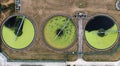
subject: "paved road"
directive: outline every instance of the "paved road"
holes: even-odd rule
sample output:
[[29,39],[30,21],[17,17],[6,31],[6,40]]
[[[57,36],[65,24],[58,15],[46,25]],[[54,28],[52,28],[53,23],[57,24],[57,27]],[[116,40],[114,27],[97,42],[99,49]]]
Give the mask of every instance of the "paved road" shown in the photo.
[[80,59],[76,60],[78,61],[72,62],[68,62],[66,63],[71,65],[71,66],[75,65],[78,66],[120,66],[120,65],[118,65],[118,62],[87,62]]
[[10,62],[6,65],[11,66],[66,66],[66,63],[64,62]]
[[0,54],[0,66],[6,66],[7,60],[5,56],[1,53]]
[[78,55],[78,59],[82,59],[82,54],[83,56],[82,52],[82,48],[83,36],[83,30],[82,23],[82,19],[79,19],[78,23],[79,27],[78,32],[78,40],[79,38],[78,42],[79,40],[78,49],[79,54]]

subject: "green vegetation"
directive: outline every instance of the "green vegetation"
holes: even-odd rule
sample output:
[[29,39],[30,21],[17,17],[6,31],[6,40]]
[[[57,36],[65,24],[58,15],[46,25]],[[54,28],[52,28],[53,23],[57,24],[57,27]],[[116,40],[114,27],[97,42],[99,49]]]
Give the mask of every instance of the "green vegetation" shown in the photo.
[[[67,18],[68,17],[60,16],[56,16],[52,18],[47,22],[47,23],[44,28],[44,37],[46,41],[49,45],[50,46],[53,48],[58,49],[64,49],[70,46],[74,41],[76,37],[76,28],[75,24],[73,24],[72,20]],[[65,28],[63,30],[61,29],[65,26]],[[66,27],[65,25],[66,24]]]
[[[4,25],[3,24],[2,33],[3,39],[8,46],[15,49],[21,49],[25,48],[30,45],[33,40],[34,36],[34,31],[35,31],[33,26],[31,22],[31,21],[26,18],[25,18],[22,30],[22,33],[23,31],[22,35],[18,36],[15,35],[17,34],[13,32],[15,32],[15,30],[11,30],[11,28],[7,27]],[[17,39],[15,38],[17,37]],[[21,32],[21,31],[20,30],[20,32]]]
[[15,4],[13,3],[9,4],[8,5],[9,10],[10,8],[10,12],[12,15],[15,11]]
[[[96,33],[100,32],[96,30],[97,31],[90,31],[92,32],[85,31],[85,36],[89,44],[93,47],[97,49],[107,49],[111,47],[112,45],[113,47],[113,45],[116,41],[118,37],[118,31],[117,33],[118,30],[117,25],[114,25],[113,27],[109,29],[105,32],[105,36],[104,37],[100,37],[104,35],[103,34],[100,36]],[[103,31],[103,30],[102,29],[102,31]]]

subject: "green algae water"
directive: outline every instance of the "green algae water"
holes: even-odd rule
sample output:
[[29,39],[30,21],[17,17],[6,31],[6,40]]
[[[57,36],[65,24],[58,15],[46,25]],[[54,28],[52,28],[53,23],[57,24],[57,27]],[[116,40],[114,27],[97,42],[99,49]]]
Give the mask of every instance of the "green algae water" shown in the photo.
[[114,21],[114,20],[109,17],[104,15],[99,15],[101,16],[96,16],[91,19],[91,21],[90,19],[86,25],[85,30],[85,36],[87,41],[91,47],[102,50],[108,49],[114,46],[115,42],[117,41],[118,35],[118,28]]
[[[29,19],[25,17],[23,21],[23,23],[21,27],[21,29],[20,26],[22,18],[22,16],[14,16],[12,17],[7,20],[6,21],[3,25],[2,28],[2,37],[5,44],[11,48],[16,49],[22,49],[28,47],[30,45],[34,38],[35,32],[34,27],[32,23]],[[18,34],[18,35],[15,34],[18,32]],[[19,31],[18,31],[18,27],[19,29],[20,28]]]
[[72,20],[70,18],[63,16],[55,16],[50,19],[48,21],[44,28],[44,36],[45,40],[50,47],[61,50],[62,49],[69,48],[67,47],[71,46],[74,41],[76,37],[76,27]]

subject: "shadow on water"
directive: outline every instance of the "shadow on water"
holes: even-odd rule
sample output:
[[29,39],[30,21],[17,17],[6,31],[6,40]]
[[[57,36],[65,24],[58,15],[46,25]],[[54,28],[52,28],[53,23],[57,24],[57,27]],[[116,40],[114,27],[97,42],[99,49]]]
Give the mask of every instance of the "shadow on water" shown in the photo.
[[[10,18],[4,23],[5,27],[10,28],[8,29],[14,30],[15,35],[20,36],[21,36],[23,32],[22,33],[23,26],[23,22],[22,24],[22,28],[21,26],[20,31],[19,28],[21,24],[22,18],[21,18],[17,16],[14,16]],[[19,33],[17,35],[18,29],[19,31]]]
[[99,16],[96,16],[89,20],[87,24],[86,25],[85,30],[89,31],[90,32],[96,30],[102,29],[107,30],[113,26],[114,24],[114,19],[113,21],[110,17],[102,15],[97,15]]

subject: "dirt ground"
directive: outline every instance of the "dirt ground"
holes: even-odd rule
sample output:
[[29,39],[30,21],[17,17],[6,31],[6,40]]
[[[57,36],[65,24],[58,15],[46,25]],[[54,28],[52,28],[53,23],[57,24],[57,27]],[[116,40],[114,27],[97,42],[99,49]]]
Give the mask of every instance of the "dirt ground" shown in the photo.
[[[78,22],[73,16],[76,11],[79,11],[84,12],[88,14],[88,16],[83,22],[83,27],[85,27],[85,25],[90,18],[95,15],[100,14],[106,14],[114,18],[119,28],[120,26],[120,18],[119,20],[120,11],[117,11],[115,7],[115,0],[28,0],[21,0],[22,2],[22,14],[26,15],[31,18],[34,22],[36,26],[36,36],[37,36],[34,43],[28,48],[24,50],[16,51],[18,50],[11,50],[2,44],[2,48],[9,57],[11,59],[18,59],[35,60],[63,60],[67,58],[70,61],[75,61],[77,59],[77,55],[68,55],[65,53],[72,52],[77,52],[78,47],[78,43],[77,39],[76,41],[72,47],[66,50],[61,51],[57,51],[50,48],[45,45],[45,42],[43,38],[43,28],[46,22],[46,20],[52,16],[57,15],[66,15],[71,17],[78,28],[77,22]],[[118,48],[115,53],[109,54],[104,54],[104,53],[113,51],[111,49],[105,52],[102,52],[102,54],[84,54],[83,58],[87,61],[115,61],[119,59],[120,57],[120,48]],[[87,43],[84,37],[83,46],[83,52],[96,52],[96,51],[87,46]],[[118,41],[117,43],[119,43]]]
[[[77,55],[68,55],[68,52],[77,52],[77,39],[74,44],[71,48],[65,50],[57,51],[50,48],[46,45],[44,40],[43,37],[43,28],[45,24],[46,18],[50,17],[53,14],[49,14],[49,11],[47,14],[47,10],[45,13],[43,10],[40,10],[44,8],[44,5],[40,4],[40,3],[44,2],[43,0],[39,0],[38,2],[38,0],[32,1],[33,0],[28,1],[26,0],[22,0],[22,5],[25,5],[23,6],[22,7],[22,14],[23,14],[31,18],[35,24],[36,26],[35,25],[36,31],[36,36],[35,40],[31,46],[25,49],[21,50],[14,50],[7,47],[2,43],[2,50],[4,50],[4,53],[10,58],[8,59],[15,60],[19,60],[17,59],[24,60],[63,60],[61,61],[68,60],[73,61],[74,59],[74,62],[77,58]],[[40,5],[35,5],[35,4],[39,4]],[[49,3],[52,4],[52,3],[53,2]],[[63,6],[65,4],[64,2]],[[29,6],[33,5],[32,6],[32,7]],[[70,58],[65,58],[68,57]],[[46,0],[45,2],[47,2]],[[59,4],[59,1],[58,2]],[[61,7],[61,4],[60,5]],[[26,9],[27,8],[29,9]],[[47,15],[48,14],[50,15]]]

